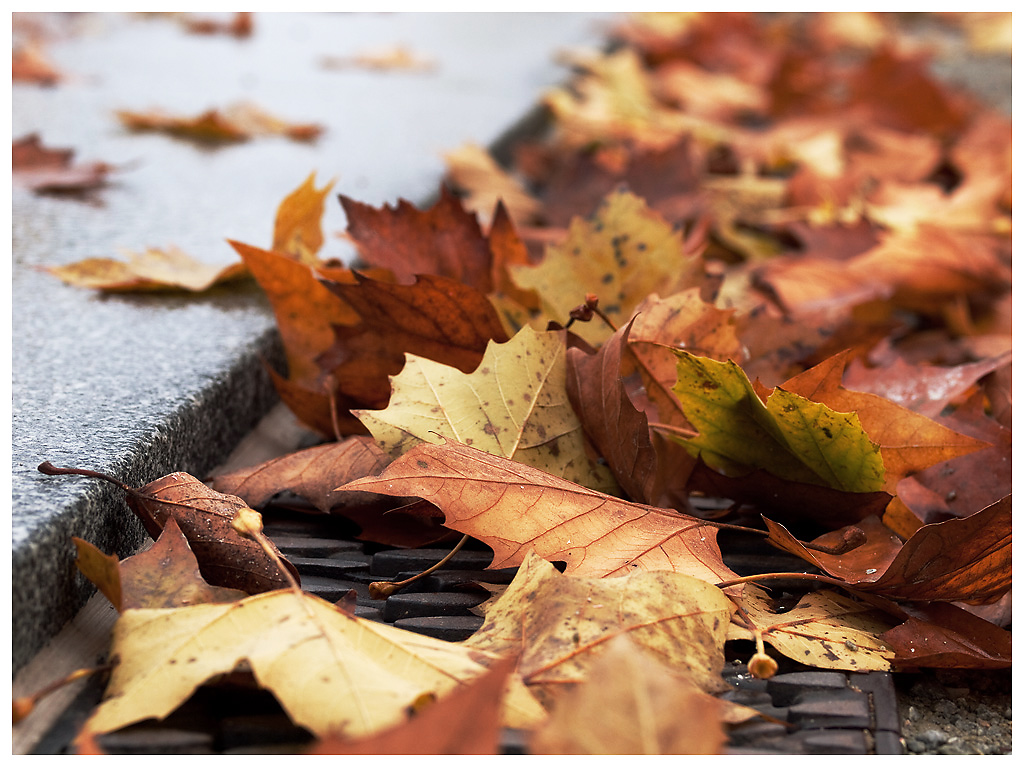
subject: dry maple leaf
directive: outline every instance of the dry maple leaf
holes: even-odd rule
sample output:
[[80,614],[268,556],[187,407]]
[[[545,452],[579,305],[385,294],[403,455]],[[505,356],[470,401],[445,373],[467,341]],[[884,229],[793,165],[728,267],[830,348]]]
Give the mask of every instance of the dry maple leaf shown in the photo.
[[237,263],[225,267],[211,266],[197,261],[180,249],[172,246],[165,249],[150,248],[140,253],[128,253],[128,262],[105,258],[91,258],[63,266],[45,267],[47,271],[69,284],[111,292],[138,292],[184,290],[192,292],[203,292],[214,286],[250,276],[246,265]]
[[12,142],[12,180],[14,184],[41,193],[84,192],[104,186],[111,171],[115,170],[114,166],[99,161],[73,165],[74,150],[48,148],[43,145],[38,134],[31,134]]
[[360,406],[378,408],[387,406],[391,388],[388,377],[400,372],[409,351],[469,373],[477,366],[490,341],[505,341],[507,337],[493,306],[479,290],[450,278],[429,274],[419,275],[413,285],[394,284],[371,279],[356,272],[354,285],[325,280],[326,286],[359,316],[358,323],[334,326],[335,344],[317,359],[321,369],[332,375],[340,393]]
[[400,282],[407,282],[419,275],[438,275],[458,281],[486,294],[493,290],[490,248],[477,220],[446,187],[442,186],[439,199],[430,209],[420,210],[401,198],[395,207],[386,205],[379,210],[339,194],[340,200],[348,220],[347,233],[357,246],[361,258],[370,265],[390,269]]
[[809,666],[850,671],[891,671],[894,654],[890,646],[878,637],[893,626],[893,620],[877,609],[855,601],[837,592],[823,590],[803,596],[797,605],[780,615],[774,606],[774,601],[765,590],[755,586],[744,591],[742,606],[749,623],[735,617],[729,631],[728,639],[753,639],[750,623],[762,636],[764,641],[771,644],[784,655]]
[[244,591],[212,586],[202,578],[196,559],[175,520],[171,518],[167,522],[155,544],[148,549],[125,559],[119,563],[116,557],[103,555],[92,545],[78,538],[72,538],[78,550],[76,564],[81,572],[93,582],[120,613],[128,609],[149,608],[170,608],[195,604],[233,602],[248,596]]
[[905,622],[884,633],[880,638],[892,646],[895,653],[894,661],[900,668],[951,668],[1010,669],[1012,665],[1012,634],[955,605],[942,602],[927,602],[904,606],[907,613]]
[[[322,738],[334,733],[357,738],[402,722],[408,708],[429,695],[441,697],[480,676],[486,669],[480,661],[494,659],[485,653],[356,617],[312,595],[286,590],[262,594],[227,605],[201,605],[174,609],[126,611],[115,625],[111,652],[119,658],[103,701],[84,726],[87,731],[102,734],[148,718],[163,718],[185,701],[199,685],[246,662],[260,685],[273,693],[294,722]],[[504,701],[503,719],[506,726],[531,726],[544,717],[541,708],[521,686],[510,691]]]
[[570,481],[605,492],[615,492],[617,486],[608,471],[594,464],[587,456],[584,433],[566,392],[565,331],[537,332],[527,327],[506,343],[490,342],[479,365],[470,373],[408,353],[402,372],[391,378],[392,394],[386,411],[353,410],[391,458],[396,458],[419,443],[453,439],[484,451],[537,468]]
[[473,143],[469,143],[444,155],[448,176],[456,187],[469,193],[463,205],[487,226],[499,202],[503,205],[512,221],[518,225],[527,224],[540,209],[540,203],[526,191],[522,183],[503,169],[485,149]]
[[361,479],[343,486],[345,490],[365,490],[399,496],[415,495],[433,503],[445,512],[446,526],[482,540],[496,552],[489,569],[519,565],[531,550],[548,560],[567,562],[566,572],[583,578],[622,575],[638,570],[666,570],[687,574],[712,584],[737,577],[723,564],[716,540],[716,529],[698,519],[664,509],[627,502],[583,487],[525,465],[455,443],[435,445],[423,443],[396,460],[377,477]]
[[499,739],[501,732],[501,702],[504,685],[515,664],[515,658],[507,658],[496,662],[481,676],[437,701],[429,703],[406,722],[391,729],[361,739],[343,739],[336,736],[327,737],[315,744],[307,753],[315,755],[409,755],[432,754],[469,755],[495,755],[499,753]]
[[599,578],[572,577],[559,573],[553,565],[532,552],[527,555],[514,580],[487,610],[483,626],[462,645],[499,655],[518,654],[517,673],[532,690],[541,687],[551,696],[564,684],[585,681],[593,665],[616,637],[627,636],[646,654],[654,657],[708,692],[722,690],[723,645],[733,605],[720,590],[703,581],[679,573],[635,571],[623,577]]
[[247,102],[239,102],[220,110],[212,109],[194,117],[176,116],[157,109],[146,112],[136,112],[128,110],[117,110],[116,115],[125,127],[134,131],[155,131],[203,143],[220,143],[245,141],[258,136],[281,135],[295,140],[309,141],[318,137],[324,131],[320,125],[289,123],[266,112],[254,104]]
[[334,489],[351,480],[376,474],[391,461],[367,436],[354,436],[339,442],[315,446],[284,455],[256,466],[213,477],[208,484],[217,491],[242,498],[250,507],[259,508],[280,492],[290,491],[308,500],[319,510],[326,513],[342,503],[347,494],[338,492]]
[[285,255],[229,240],[270,300],[285,349],[289,372],[289,381],[312,388],[319,386],[321,371],[315,360],[334,343],[335,337],[333,326],[358,323],[359,315],[338,296],[321,283],[318,271]]
[[334,183],[330,182],[321,189],[316,189],[314,183],[316,173],[312,173],[302,184],[282,201],[276,214],[272,247],[272,251],[285,254],[302,263],[316,266],[319,262],[317,255],[323,243],[323,235],[321,225],[325,199]]
[[[538,266],[511,266],[512,278],[521,289],[534,289],[540,298],[543,311],[547,319],[564,322],[586,292],[596,295],[605,314],[616,324],[624,324],[633,314],[636,306],[652,293],[671,294],[698,284],[703,278],[699,257],[685,249],[682,234],[649,208],[642,199],[627,191],[618,191],[607,196],[589,219],[574,219],[564,242],[549,248]],[[588,343],[599,345],[613,332],[604,325],[591,323],[573,329]]]
[[727,704],[705,693],[691,681],[641,650],[625,635],[611,640],[605,653],[595,661],[587,679],[557,702],[547,722],[530,739],[530,754],[592,754],[597,755],[640,754],[720,754],[727,741],[722,719]]
[[766,518],[772,544],[810,562],[825,572],[843,580],[858,591],[901,600],[991,602],[1000,598],[1012,585],[1011,546],[1011,502],[1009,496],[970,516],[926,525],[918,529],[890,560],[886,556],[866,569],[853,570],[835,557],[809,550],[778,524]]
[[12,55],[12,78],[14,82],[25,82],[48,86],[55,85],[64,79],[64,75],[51,61],[39,43],[29,43],[14,48]]
[[361,68],[376,71],[386,71],[397,70],[429,72],[437,68],[437,62],[430,58],[417,55],[404,45],[396,45],[390,47],[373,50],[364,51],[349,57],[327,56],[321,58],[320,63],[324,68],[331,69]]
[[126,501],[153,539],[158,539],[168,520],[174,519],[187,539],[205,579],[212,585],[239,589],[250,594],[286,587],[290,581],[281,572],[279,562],[283,562],[297,581],[298,574],[294,567],[270,544],[276,556],[272,557],[254,540],[243,537],[230,524],[239,511],[248,508],[241,499],[211,490],[196,478],[184,472],[176,472],[160,478],[140,488],[132,488],[107,475],[87,470],[58,468],[45,461],[37,470],[48,475],[74,474],[101,479],[116,485],[124,491]]
[[787,391],[825,405],[841,413],[856,413],[862,427],[873,442],[879,445],[885,469],[885,490],[895,493],[897,483],[907,475],[920,471],[934,464],[984,448],[988,444],[949,429],[926,417],[912,412],[884,398],[873,394],[852,391],[841,387],[843,371],[849,355],[843,351],[785,382],[782,386]]

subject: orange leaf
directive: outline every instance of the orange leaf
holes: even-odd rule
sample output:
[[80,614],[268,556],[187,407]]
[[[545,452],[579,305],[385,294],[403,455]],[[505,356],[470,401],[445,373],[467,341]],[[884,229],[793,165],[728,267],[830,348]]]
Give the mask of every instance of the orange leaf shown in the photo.
[[713,584],[737,577],[723,563],[716,541],[716,529],[695,518],[664,509],[627,502],[575,484],[533,468],[456,443],[418,445],[393,463],[377,477],[361,479],[343,486],[345,490],[365,490],[392,495],[415,495],[436,504],[445,514],[447,526],[480,539],[496,551],[491,569],[518,565],[531,550],[547,560],[567,562],[566,573],[586,577],[620,576],[638,570],[667,570],[683,573]]
[[324,242],[321,226],[325,198],[334,182],[329,183],[320,190],[314,187],[315,172],[295,190],[282,201],[276,215],[272,248],[274,252],[287,254],[299,262],[315,266],[318,262],[316,255]]

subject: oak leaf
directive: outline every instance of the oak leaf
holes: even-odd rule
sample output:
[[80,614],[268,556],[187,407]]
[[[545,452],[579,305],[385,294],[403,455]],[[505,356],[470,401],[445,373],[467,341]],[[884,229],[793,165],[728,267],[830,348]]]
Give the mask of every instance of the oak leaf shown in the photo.
[[666,570],[683,573],[713,584],[737,577],[722,561],[716,540],[716,529],[698,519],[664,509],[627,502],[583,487],[533,468],[455,442],[438,445],[423,443],[396,460],[377,477],[358,480],[342,487],[347,490],[365,490],[392,495],[415,495],[433,503],[445,513],[447,526],[482,540],[496,552],[489,569],[519,565],[531,550],[548,561],[565,561],[567,573],[585,578],[622,575],[638,570]]
[[675,673],[685,676],[701,689],[711,692],[722,690],[723,644],[733,606],[729,599],[713,585],[680,573],[634,571],[623,577],[587,578],[564,576],[551,564],[532,552],[526,556],[514,580],[487,610],[482,627],[462,645],[499,655],[518,654],[519,660],[516,670],[528,687],[551,690],[586,679],[596,659],[605,652],[610,641],[626,635],[648,656],[655,656]]
[[418,444],[450,438],[494,455],[517,461],[590,488],[612,493],[616,485],[608,471],[597,466],[587,457],[584,432],[566,393],[565,331],[537,332],[527,326],[505,343],[490,342],[478,367],[470,373],[408,353],[402,371],[391,378],[392,394],[386,411],[353,410],[391,458],[396,458]]
[[739,366],[731,361],[722,362],[696,356],[685,351],[676,351],[678,380],[674,390],[690,423],[697,429],[699,435],[680,440],[685,447],[713,467],[733,476],[754,469],[764,469],[783,479],[853,492],[872,492],[880,490],[883,484],[883,465],[878,449],[863,430],[855,413],[839,412],[778,387],[763,402]]
[[[244,660],[260,685],[272,692],[295,723],[324,738],[332,733],[356,738],[402,722],[408,707],[427,696],[441,697],[480,676],[486,669],[480,661],[494,659],[487,654],[356,617],[312,595],[285,590],[250,597],[232,604],[202,605],[173,609],[126,610],[115,625],[111,652],[119,658],[103,701],[84,726],[90,732],[102,734],[148,718],[163,718],[185,701],[201,683],[231,671]],[[504,699],[504,723],[509,726],[534,725],[544,716],[535,700],[521,686]]]
[[[804,595],[795,607],[781,614],[774,609],[774,602],[764,589],[754,586],[745,590],[742,606],[748,619],[764,639],[783,654],[801,663],[815,667],[851,671],[891,671],[894,654],[892,648],[878,637],[893,626],[893,620],[880,611],[829,589]],[[736,617],[729,629],[728,639],[753,639],[751,627]]]
[[180,290],[202,292],[216,285],[246,277],[249,273],[245,266],[237,263],[224,267],[208,265],[197,261],[180,249],[173,246],[165,249],[150,248],[140,253],[128,253],[128,262],[107,258],[90,258],[64,266],[46,267],[47,271],[69,284],[112,292],[134,292]]
[[118,562],[116,557],[103,555],[92,545],[78,538],[73,538],[78,550],[76,564],[81,572],[93,582],[119,612],[141,608],[170,608],[195,604],[233,602],[248,596],[244,591],[212,586],[202,578],[194,555],[174,519],[168,520],[155,544],[148,549]]
[[644,754],[720,754],[727,741],[723,726],[723,714],[728,704],[705,693],[690,680],[638,648],[626,635],[611,640],[606,651],[595,661],[586,681],[557,701],[549,718],[530,740],[530,754]]
[[[537,291],[545,317],[564,323],[573,308],[579,304],[585,293],[596,294],[603,311],[615,325],[624,324],[634,313],[635,308],[652,293],[667,295],[701,284],[703,273],[697,254],[685,250],[682,234],[649,208],[642,199],[625,190],[608,194],[589,219],[574,218],[565,241],[550,247],[538,266],[511,266],[512,277],[519,288]],[[612,334],[606,326],[590,323],[573,328],[587,343],[597,346]]]
[[984,448],[988,444],[949,429],[926,417],[912,412],[884,398],[873,394],[852,391],[842,387],[842,377],[848,354],[842,351],[782,384],[787,391],[825,405],[838,412],[854,412],[871,441],[878,444],[885,470],[885,491],[895,493],[897,483],[904,477],[940,462]]

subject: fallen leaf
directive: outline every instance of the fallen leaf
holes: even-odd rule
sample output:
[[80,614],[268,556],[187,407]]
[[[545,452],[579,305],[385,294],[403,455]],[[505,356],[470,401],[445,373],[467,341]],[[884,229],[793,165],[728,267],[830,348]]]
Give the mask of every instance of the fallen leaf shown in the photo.
[[[90,544],[77,538],[73,539],[78,549],[76,564],[81,572],[94,583],[118,611],[142,608],[169,608],[197,604],[234,602],[247,596],[244,591],[212,586],[202,578],[196,559],[174,519],[169,518],[154,546],[119,562],[115,556],[106,557]],[[101,567],[98,558],[104,560]]]
[[479,221],[487,225],[499,202],[503,205],[512,221],[518,224],[527,224],[540,209],[540,203],[527,192],[521,182],[504,170],[486,150],[474,143],[468,143],[444,156],[448,175],[454,186],[468,193],[468,197],[464,200],[464,207],[476,215]]
[[902,546],[892,559],[883,556],[872,568],[852,570],[840,558],[808,550],[779,525],[766,519],[773,544],[810,562],[831,575],[844,580],[859,591],[901,600],[991,602],[1000,598],[1011,586],[1011,502],[1009,496],[966,518],[957,518],[922,526]]
[[318,271],[285,255],[229,240],[270,301],[286,353],[290,381],[299,387],[318,390],[323,373],[315,360],[332,345],[335,339],[334,326],[358,323],[360,317],[345,301],[322,284]]
[[470,286],[445,277],[429,274],[420,275],[412,285],[386,283],[355,273],[355,285],[325,280],[326,287],[354,310],[359,318],[357,323],[334,326],[336,341],[317,359],[321,369],[333,375],[338,392],[354,404],[344,405],[344,409],[355,407],[381,408],[386,406],[391,392],[389,376],[399,373],[405,361],[405,353],[412,353],[469,372],[477,367],[490,341],[505,341],[507,337],[496,312],[484,294]]
[[[514,266],[510,268],[513,279],[520,288],[537,291],[546,318],[563,323],[588,292],[596,295],[601,309],[616,325],[625,324],[633,314],[636,307],[653,292],[668,295],[698,284],[704,276],[698,258],[685,250],[682,235],[657,214],[648,209],[643,200],[624,190],[608,195],[589,219],[574,219],[564,242],[549,248],[538,266]],[[602,324],[588,323],[573,328],[587,342],[595,346],[606,341],[613,331]]]
[[138,292],[183,290],[193,292],[203,292],[214,286],[249,276],[248,270],[244,264],[235,263],[225,267],[212,266],[197,261],[180,249],[172,246],[165,249],[150,248],[140,253],[129,252],[127,262],[106,258],[90,258],[64,266],[46,267],[47,271],[69,284],[111,292]]
[[[272,692],[293,721],[321,738],[332,734],[355,738],[401,723],[408,708],[427,695],[440,697],[474,680],[487,670],[479,661],[490,658],[487,654],[356,617],[312,595],[285,590],[257,595],[231,604],[194,606],[167,610],[127,610],[115,624],[111,653],[119,658],[103,701],[83,727],[94,734],[106,733],[148,718],[162,719],[185,701],[200,684],[247,661],[259,685]],[[535,725],[543,715],[532,697],[522,688],[505,699],[502,718],[507,726]]]
[[745,350],[737,335],[737,327],[733,311],[719,309],[701,299],[697,288],[691,288],[662,299],[650,295],[639,306],[628,337],[629,361],[628,370],[636,369],[642,378],[645,396],[654,405],[659,421],[683,428],[690,426],[673,391],[677,378],[677,359],[671,349],[685,349],[701,356],[719,360],[731,359],[739,361],[745,357]]
[[194,117],[177,116],[158,109],[141,112],[119,109],[115,114],[127,129],[139,132],[153,131],[203,143],[215,144],[245,141],[255,137],[279,135],[295,140],[310,141],[318,137],[324,130],[320,125],[289,123],[266,112],[254,104],[247,102],[238,102],[220,110],[212,109]]
[[114,166],[101,162],[73,164],[74,150],[48,148],[43,145],[38,134],[31,134],[12,142],[12,183],[39,193],[79,193],[99,188],[107,184],[109,174],[115,170]]
[[488,453],[522,463],[585,486],[612,493],[617,487],[609,472],[593,464],[587,456],[584,432],[566,393],[565,331],[538,333],[528,326],[504,344],[490,341],[479,365],[470,373],[408,353],[401,372],[391,378],[392,392],[387,410],[353,410],[388,455],[395,459],[420,443],[452,439]]
[[707,692],[722,690],[721,670],[724,666],[723,643],[733,605],[720,590],[705,582],[680,573],[636,571],[623,577],[587,578],[565,576],[535,553],[528,553],[513,582],[487,610],[483,626],[461,645],[499,655],[516,654],[520,657],[516,671],[529,688],[555,689],[585,680],[612,640],[627,635],[644,655],[656,657],[676,674],[682,675]]
[[252,14],[248,12],[235,12],[230,21],[225,22],[215,19],[186,17],[182,21],[187,31],[192,34],[209,35],[215,35],[222,34],[241,39],[251,37],[253,30]]
[[885,490],[895,494],[897,484],[902,478],[940,462],[984,448],[986,443],[960,434],[877,395],[851,391],[841,386],[843,371],[849,355],[844,352],[833,356],[785,382],[784,387],[789,392],[823,404],[837,412],[856,413],[860,423],[872,442],[878,444],[885,469]]
[[387,205],[378,210],[343,195],[339,197],[348,220],[347,233],[357,246],[361,258],[370,265],[391,270],[399,282],[407,282],[420,275],[436,275],[452,279],[486,294],[493,290],[490,249],[475,216],[464,209],[457,197],[442,185],[439,200],[428,210],[420,210],[401,198],[395,207]]
[[[891,670],[894,657],[892,647],[878,637],[893,626],[893,620],[877,609],[830,590],[817,591],[803,596],[795,607],[781,614],[774,609],[774,601],[763,588],[749,585],[743,596],[742,607],[747,617],[764,639],[784,655],[803,664],[819,668],[861,672]],[[729,629],[728,640],[753,639],[753,632],[739,617],[735,617]]]
[[316,266],[318,262],[317,255],[323,243],[321,221],[324,209],[324,201],[334,182],[329,183],[321,189],[316,189],[314,183],[316,173],[312,173],[300,186],[286,197],[279,206],[275,220],[272,251],[285,254],[301,263]]
[[530,754],[589,754],[613,755],[624,754],[721,754],[727,741],[722,722],[725,703],[704,693],[687,678],[638,648],[626,635],[611,640],[606,651],[595,662],[586,680],[558,701],[546,723],[534,733],[530,741]]
[[409,71],[431,71],[437,68],[437,62],[430,58],[417,55],[407,47],[402,45],[395,46],[373,50],[364,51],[349,57],[327,56],[321,58],[320,63],[324,68],[331,69],[359,68],[376,71],[404,70]]
[[28,43],[14,48],[12,55],[12,78],[14,82],[23,82],[46,86],[53,86],[65,79],[64,74],[54,65],[41,46],[37,43]]
[[972,363],[949,367],[933,365],[912,365],[900,357],[886,363],[884,367],[867,369],[859,359],[853,359],[843,375],[843,384],[849,389],[876,394],[892,401],[908,409],[934,419],[938,416],[953,399],[969,390],[980,378],[1009,363],[1012,353],[1007,352],[999,356]]
[[347,740],[332,736],[323,739],[306,753],[314,755],[380,755],[384,754],[407,755],[433,754],[462,755],[495,755],[499,753],[499,740],[501,733],[500,704],[505,683],[515,664],[515,658],[508,658],[496,662],[484,673],[476,679],[439,700],[428,704],[403,724],[371,736],[359,739]]
[[656,505],[664,492],[661,481],[664,475],[659,469],[659,458],[664,454],[656,451],[651,439],[646,415],[636,409],[629,398],[621,375],[623,348],[635,319],[618,331],[593,355],[576,348],[567,350],[567,372],[566,389],[573,408],[579,417],[583,430],[605,460],[616,481],[631,500]]
[[248,508],[241,499],[211,490],[196,478],[184,472],[174,472],[138,488],[130,487],[107,475],[86,470],[57,468],[45,461],[37,470],[48,475],[75,474],[101,479],[120,487],[125,493],[125,500],[154,540],[158,539],[169,520],[174,519],[194,553],[203,577],[212,585],[239,589],[250,594],[287,587],[290,581],[281,571],[282,563],[298,581],[298,571],[270,544],[276,556],[271,556],[254,540],[242,537],[232,526],[231,522],[239,511]]
[[455,442],[438,445],[423,443],[396,460],[377,477],[360,479],[343,486],[345,490],[364,490],[391,495],[415,495],[433,503],[445,513],[446,526],[482,540],[496,552],[489,569],[519,565],[531,550],[547,560],[567,562],[566,573],[581,577],[620,576],[635,571],[664,570],[683,573],[713,584],[737,578],[722,562],[716,539],[716,529],[698,519],[668,510],[627,502],[583,487],[525,465],[503,459]]
[[778,387],[762,402],[740,367],[730,360],[724,362],[696,356],[685,351],[676,351],[678,380],[674,390],[688,419],[699,435],[678,440],[692,453],[710,466],[732,475],[763,469],[783,479],[820,485],[846,491],[867,493],[881,490],[883,483],[883,464],[877,445],[868,438],[855,413],[839,412]]
[[309,501],[321,512],[328,513],[336,506],[342,504],[347,494],[336,492],[335,488],[351,480],[376,474],[389,463],[389,459],[369,437],[355,436],[338,442],[315,446],[284,455],[256,466],[213,477],[208,483],[214,490],[241,498],[249,507],[260,508],[278,493],[289,491]]
[[905,622],[882,634],[880,638],[893,647],[895,654],[894,662],[901,668],[969,668],[988,669],[1011,668],[1012,634],[954,605],[941,602],[933,602],[911,606],[912,613]]

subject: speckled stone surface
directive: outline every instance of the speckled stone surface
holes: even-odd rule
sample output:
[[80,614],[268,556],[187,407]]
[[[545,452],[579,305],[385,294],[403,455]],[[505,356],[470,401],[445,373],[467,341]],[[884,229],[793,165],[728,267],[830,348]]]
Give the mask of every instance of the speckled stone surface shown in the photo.
[[[444,169],[442,155],[468,141],[490,145],[532,109],[543,90],[568,76],[553,56],[558,48],[600,43],[608,14],[256,14],[252,39],[189,36],[172,19],[116,14],[64,15],[56,26],[67,34],[48,45],[47,52],[69,79],[54,88],[14,85],[12,136],[38,132],[46,146],[74,148],[78,161],[99,160],[124,167],[111,186],[83,200],[34,195],[22,189],[13,190],[12,561],[13,668],[16,672],[74,613],[93,589],[75,570],[73,535],[123,558],[137,547],[144,535],[115,487],[80,477],[45,477],[35,469],[43,461],[104,471],[139,486],[174,470],[200,475],[213,468],[276,399],[261,359],[280,364],[280,350],[269,309],[258,288],[220,289],[204,296],[107,296],[65,285],[38,267],[174,244],[208,264],[229,264],[237,259],[226,238],[268,247],[277,204],[315,170],[319,186],[336,177],[335,191],[376,206],[403,197],[419,203],[435,193]],[[311,145],[272,137],[213,149],[154,134],[130,134],[120,127],[113,110],[158,108],[188,116],[248,99],[282,119],[323,124],[327,132]],[[330,70],[319,66],[321,57],[343,57],[399,44],[437,63],[433,72]],[[329,239],[321,255],[347,257],[343,213],[332,193],[323,222]]]

